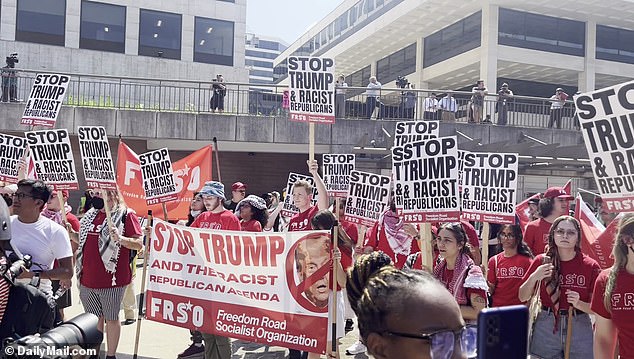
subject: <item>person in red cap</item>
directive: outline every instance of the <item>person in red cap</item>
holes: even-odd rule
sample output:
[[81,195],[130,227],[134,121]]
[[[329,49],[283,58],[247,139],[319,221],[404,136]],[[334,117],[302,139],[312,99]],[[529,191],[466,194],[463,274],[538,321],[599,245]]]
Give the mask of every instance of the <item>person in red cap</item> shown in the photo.
[[236,182],[231,185],[232,195],[231,199],[225,200],[223,203],[224,208],[231,211],[231,212],[235,212],[237,207],[238,203],[246,197],[246,191],[247,187],[244,183],[240,182]]
[[548,242],[548,235],[552,224],[558,217],[569,214],[569,203],[574,198],[561,187],[550,187],[543,195],[539,202],[538,214],[542,217],[528,223],[525,230],[524,239],[534,255],[536,255],[544,253]]

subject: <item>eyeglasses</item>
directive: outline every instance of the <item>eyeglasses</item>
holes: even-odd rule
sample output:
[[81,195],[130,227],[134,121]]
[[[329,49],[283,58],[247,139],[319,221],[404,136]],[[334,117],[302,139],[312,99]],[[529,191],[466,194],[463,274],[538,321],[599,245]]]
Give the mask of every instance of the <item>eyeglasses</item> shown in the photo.
[[498,236],[499,239],[514,239],[515,237],[516,236],[512,233],[499,233]]
[[554,233],[556,236],[563,237],[564,235],[567,237],[576,237],[577,235],[577,231],[571,230],[565,230],[563,229],[559,228],[555,230]]
[[628,234],[622,234],[618,236],[619,241],[620,241],[627,245],[629,245],[634,244],[634,238],[632,235]]
[[18,192],[11,194],[11,197],[15,199],[22,200],[26,197],[35,199],[36,197],[33,196],[29,194],[23,193],[16,193]]
[[462,354],[469,358],[477,356],[477,325],[468,325],[456,330],[443,330],[428,334],[416,334],[402,333],[390,331],[385,331],[384,334],[392,336],[426,340],[430,342],[430,354],[432,359],[449,359],[453,355],[456,341],[460,341],[460,347]]

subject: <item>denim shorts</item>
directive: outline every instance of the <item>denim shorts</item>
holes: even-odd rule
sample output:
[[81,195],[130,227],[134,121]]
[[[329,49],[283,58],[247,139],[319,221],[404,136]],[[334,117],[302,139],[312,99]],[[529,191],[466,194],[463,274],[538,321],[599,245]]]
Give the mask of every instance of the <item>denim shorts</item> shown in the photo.
[[[564,358],[564,354],[567,328],[567,321],[568,317],[565,315],[560,315],[559,324],[557,329],[553,334],[553,330],[555,323],[555,317],[553,313],[542,309],[534,323],[532,337],[530,345],[530,354],[534,357],[545,359],[557,359]],[[572,339],[570,353],[570,357],[576,359],[593,359],[593,337],[592,324],[589,315],[585,313],[581,313],[573,316],[572,323]]]

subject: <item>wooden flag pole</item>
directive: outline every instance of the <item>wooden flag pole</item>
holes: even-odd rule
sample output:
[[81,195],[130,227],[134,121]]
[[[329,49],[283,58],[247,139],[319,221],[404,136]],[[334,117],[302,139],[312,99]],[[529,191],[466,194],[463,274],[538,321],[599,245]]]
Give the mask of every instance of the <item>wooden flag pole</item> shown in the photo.
[[165,202],[162,203],[162,208],[164,215],[164,219],[167,223],[168,219],[168,213]]
[[483,269],[484,277],[486,278],[488,267],[489,245],[490,230],[490,226],[489,222],[483,222],[482,237],[482,245],[481,254],[482,252],[481,266]]
[[212,142],[213,140],[213,148],[215,155],[216,161],[216,165],[218,176],[218,182],[222,182],[221,175],[220,166],[219,155],[219,151],[217,139],[216,137],[213,137]]
[[[337,353],[337,337],[336,333],[337,323],[337,275],[340,264],[339,258],[334,258],[333,262],[332,275],[333,280],[331,284],[332,288],[332,292],[331,311],[332,315],[331,320],[331,349],[333,353]],[[339,202],[340,200],[337,196],[335,199],[335,208],[336,218],[334,225],[332,229],[332,246],[333,250],[338,247],[338,236],[339,220],[338,220],[340,212],[339,209]]]
[[149,260],[149,256],[151,245],[152,232],[151,230],[153,222],[152,210],[148,210],[147,215],[148,213],[147,228],[151,228],[148,234],[147,234],[144,258],[143,270],[141,287],[139,295],[138,312],[136,330],[135,342],[133,355],[133,359],[137,359],[141,326],[143,315],[144,310],[143,310],[145,291],[147,269]]
[[433,249],[431,233],[431,223],[425,221],[419,228],[419,235],[421,239],[422,244],[421,248],[421,255],[422,263],[423,267],[428,269],[429,271],[433,271]]

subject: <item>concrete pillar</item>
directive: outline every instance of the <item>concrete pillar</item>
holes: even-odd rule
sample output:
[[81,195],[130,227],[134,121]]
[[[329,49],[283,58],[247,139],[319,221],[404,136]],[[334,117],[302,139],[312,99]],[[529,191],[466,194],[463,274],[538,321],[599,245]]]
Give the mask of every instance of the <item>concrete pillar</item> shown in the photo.
[[65,33],[65,47],[70,48],[79,48],[81,17],[80,18],[81,8],[81,1],[66,1],[66,10]]
[[421,89],[425,89],[427,84],[424,80],[423,75],[423,69],[424,47],[424,38],[418,37],[416,44],[416,69],[417,79],[410,79],[410,82],[415,85],[416,88]]
[[182,23],[181,46],[181,61],[191,62],[193,61],[194,39],[194,29],[195,25],[194,22],[194,18],[190,16],[182,16],[181,19]]
[[127,6],[126,13],[126,21],[125,44],[125,53],[131,55],[138,55],[139,39],[139,28],[140,12],[139,7]]
[[0,15],[1,13],[0,22],[0,40],[6,40],[13,41],[15,40],[16,24],[17,4],[17,0],[4,0],[1,3]]
[[578,91],[583,92],[595,90],[596,85],[596,74],[595,70],[596,56],[596,21],[592,20],[586,21],[585,50],[584,71],[578,74]]
[[[481,44],[480,49],[480,79],[483,79],[490,93],[495,93],[497,88],[497,72],[498,50],[498,29],[499,7],[496,5],[489,5],[488,0],[484,6],[483,4],[482,11]],[[473,84],[478,80],[475,78]]]

